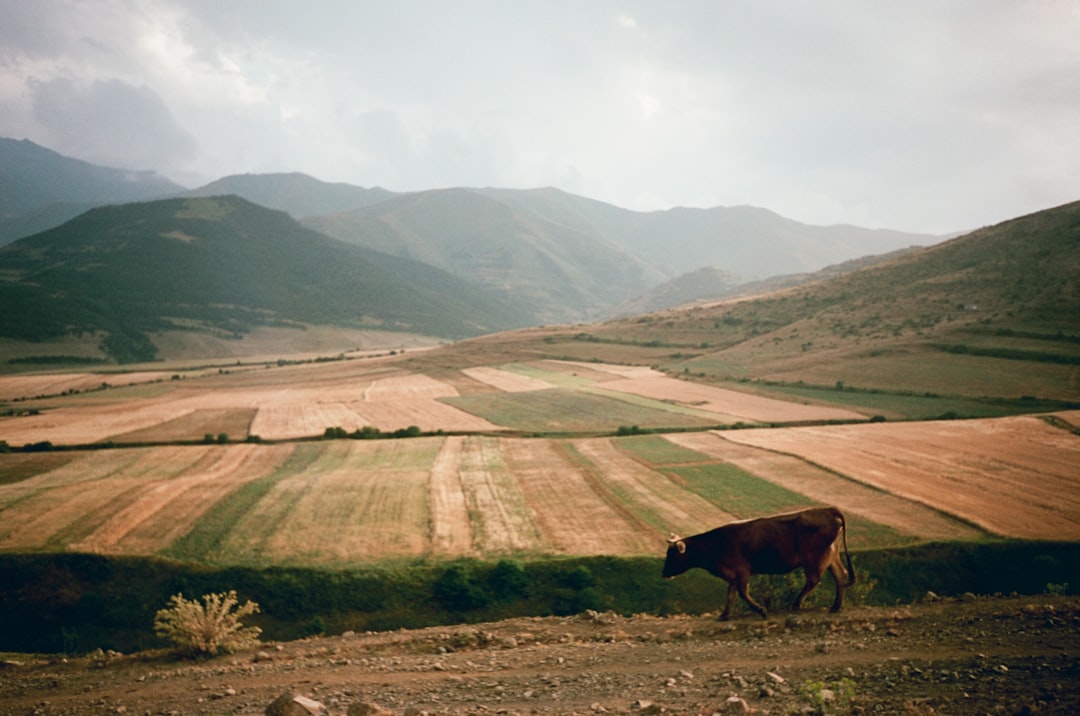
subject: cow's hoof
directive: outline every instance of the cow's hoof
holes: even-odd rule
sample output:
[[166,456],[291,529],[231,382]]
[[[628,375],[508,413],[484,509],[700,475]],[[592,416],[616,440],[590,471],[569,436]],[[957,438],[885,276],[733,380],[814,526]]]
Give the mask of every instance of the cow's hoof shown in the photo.
[[718,621],[727,621],[730,619],[730,615],[725,613],[726,614],[721,614],[718,619]]

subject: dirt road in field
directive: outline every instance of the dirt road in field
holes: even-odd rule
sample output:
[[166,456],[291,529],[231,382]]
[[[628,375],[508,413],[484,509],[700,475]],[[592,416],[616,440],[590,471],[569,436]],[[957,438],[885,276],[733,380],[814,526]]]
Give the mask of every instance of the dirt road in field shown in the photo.
[[1062,597],[999,598],[985,597],[884,608],[853,607],[835,615],[819,611],[771,616],[766,622],[750,615],[719,623],[713,615],[662,618],[589,613],[575,617],[513,620],[497,623],[315,639],[279,644],[205,661],[179,660],[170,654],[99,655],[52,662],[12,656],[0,666],[0,713],[81,716],[108,714],[261,714],[281,694],[297,694],[326,705],[331,716],[360,713],[359,704],[372,703],[397,714],[616,714],[811,713],[812,704],[824,705],[827,713],[902,714],[1080,714],[1080,601]]

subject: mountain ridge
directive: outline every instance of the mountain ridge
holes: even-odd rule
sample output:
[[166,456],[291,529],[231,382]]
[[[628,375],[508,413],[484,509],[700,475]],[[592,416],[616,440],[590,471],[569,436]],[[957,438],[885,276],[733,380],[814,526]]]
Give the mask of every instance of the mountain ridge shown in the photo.
[[268,209],[234,196],[172,199],[97,208],[53,229],[0,248],[0,297],[8,310],[0,314],[0,336],[34,341],[69,333],[102,332],[104,351],[119,363],[154,358],[153,333],[162,331],[191,330],[240,335],[257,325],[329,324],[403,331],[453,338],[479,334],[528,324],[529,312],[489,295],[433,267],[342,243],[300,226],[284,212]]

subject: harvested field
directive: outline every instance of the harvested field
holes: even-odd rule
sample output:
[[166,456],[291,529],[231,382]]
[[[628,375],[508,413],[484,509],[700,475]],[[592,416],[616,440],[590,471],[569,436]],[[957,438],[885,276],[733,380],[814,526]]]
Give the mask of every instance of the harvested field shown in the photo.
[[169,479],[146,483],[108,506],[113,513],[86,537],[70,545],[72,550],[105,553],[145,555],[157,553],[191,530],[196,521],[224,496],[246,483],[259,478],[281,463],[291,450],[291,446],[269,446],[261,449],[249,444],[223,448],[210,448],[204,458]]
[[610,495],[638,520],[663,536],[673,531],[686,535],[700,530],[703,525],[717,525],[734,520],[736,516],[723,510],[661,473],[647,467],[619,449],[614,441],[607,439],[574,440],[573,446],[583,459],[588,460],[588,466],[598,481]]
[[431,533],[432,550],[435,554],[454,557],[473,554],[473,531],[468,506],[463,492],[460,466],[462,449],[465,438],[460,436],[451,436],[446,439],[433,464],[430,477]]
[[178,418],[149,427],[112,437],[116,442],[129,443],[163,442],[182,440],[197,440],[209,435],[214,436],[225,435],[234,440],[242,440],[249,436],[251,423],[257,411],[251,408],[231,409],[216,409],[210,408],[194,410]]
[[[821,503],[836,505],[850,518],[855,515],[876,523],[889,526],[914,538],[929,540],[972,540],[986,536],[982,530],[925,505],[907,500],[837,474],[794,456],[728,440],[719,432],[703,432],[666,435],[668,441],[706,456],[735,465],[755,475]],[[854,547],[870,546],[859,543],[860,537],[856,530],[848,530]]]
[[923,424],[891,424],[687,433],[621,438],[537,439],[470,435],[398,440],[332,440],[309,443],[175,446],[0,455],[0,472],[17,476],[0,484],[0,551],[76,550],[120,554],[164,554],[181,558],[243,564],[352,564],[398,558],[521,555],[657,554],[669,531],[692,534],[729,521],[812,503],[834,503],[850,515],[853,546],[871,548],[928,540],[979,540],[987,533],[1042,539],[1080,539],[1076,464],[1080,437],[1032,418]]
[[840,420],[865,420],[866,416],[847,409],[796,403],[768,398],[726,389],[692,383],[656,374],[643,377],[633,377],[602,383],[603,390],[617,391],[670,402],[703,411],[713,412],[727,420],[732,416],[737,420],[765,423]]
[[550,441],[504,438],[500,444],[508,467],[518,480],[536,525],[549,542],[552,552],[558,554],[647,554],[657,552],[657,533],[643,533],[641,525],[628,518],[618,505],[612,504],[567,458],[557,444]]
[[113,387],[167,380],[171,377],[172,373],[163,371],[136,371],[120,373],[50,373],[0,376],[0,401],[13,401],[42,396],[54,396],[68,393],[98,390],[105,384]]
[[243,516],[221,543],[221,552],[241,561],[295,564],[335,564],[417,556],[429,551],[429,474],[441,447],[442,438],[426,438],[407,441],[332,441],[325,443],[318,459],[301,472],[284,475]]
[[459,466],[461,485],[473,527],[474,541],[479,554],[488,556],[514,553],[543,554],[550,544],[535,524],[518,477],[510,472],[505,461],[500,439],[492,437],[473,436],[466,439]]
[[[246,480],[261,476],[280,455],[275,450],[250,446],[186,446],[89,452],[55,469],[0,489],[0,509],[4,513],[0,533],[0,550],[30,550],[51,549],[150,554],[167,545],[220,497]],[[164,513],[169,515],[167,521],[157,518]]]
[[[107,441],[125,442],[190,440],[224,433],[234,440],[243,440],[250,434],[273,440],[319,436],[332,426],[352,431],[369,424],[387,432],[415,425],[426,431],[496,430],[495,424],[440,402],[440,398],[458,395],[452,386],[415,373],[365,379],[333,363],[328,369],[307,367],[309,380],[283,384],[276,381],[284,374],[297,375],[295,367],[272,371],[274,380],[269,380],[266,370],[208,379],[202,386],[192,379],[181,385],[164,384],[158,393],[115,399],[108,392],[65,406],[48,408],[36,415],[24,415],[0,420],[0,438],[15,447],[48,440],[55,445],[78,445]],[[263,385],[246,385],[258,376],[267,382]],[[375,375],[387,369],[374,366]]]
[[462,370],[463,374],[505,392],[517,392],[548,389],[554,387],[551,383],[535,378],[499,368],[491,367],[475,367]]
[[1052,426],[1035,416],[998,419],[891,424],[885,423],[857,425],[732,431],[725,438],[740,443],[792,455],[904,499],[944,511],[998,535],[1021,538],[1079,540],[1080,532],[1080,436]]

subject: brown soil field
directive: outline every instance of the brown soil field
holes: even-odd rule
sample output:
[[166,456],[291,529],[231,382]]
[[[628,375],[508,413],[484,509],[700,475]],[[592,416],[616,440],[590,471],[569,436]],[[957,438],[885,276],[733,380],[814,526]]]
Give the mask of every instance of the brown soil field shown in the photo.
[[67,392],[83,392],[96,390],[107,384],[113,387],[166,380],[170,379],[172,373],[165,371],[137,371],[135,372],[101,373],[52,373],[0,376],[0,401],[12,401],[41,396],[60,395]]
[[[618,438],[547,439],[457,435],[406,440],[338,440],[303,443],[171,446],[73,451],[69,453],[0,454],[0,473],[13,476],[0,482],[0,551],[75,550],[127,554],[159,554],[199,526],[214,505],[257,479],[274,478],[220,539],[211,561],[304,564],[366,563],[394,557],[536,555],[654,555],[670,531],[691,534],[746,516],[694,492],[669,462],[652,467]],[[690,450],[684,466],[719,470],[727,463],[805,498],[804,503],[831,503],[866,521],[858,539],[867,547],[877,546],[876,525],[892,529],[905,540],[977,540],[989,533],[1035,539],[1078,539],[1077,454],[1080,436],[1033,417],[996,420],[693,432],[665,435],[667,441]],[[749,481],[739,489],[760,490]]]
[[1032,416],[985,420],[946,421],[730,431],[724,436],[731,441],[792,455],[888,493],[955,515],[998,535],[1022,538],[1080,540],[1080,437]]
[[[698,714],[755,713],[763,715],[813,714],[811,695],[832,691],[827,713],[892,714],[903,716],[1014,714],[1069,716],[1080,712],[1080,603],[1074,598],[1044,596],[1029,598],[985,597],[931,601],[893,607],[847,607],[837,615],[818,611],[717,621],[715,615],[658,617],[587,613],[575,617],[518,619],[490,623],[306,639],[287,643],[268,643],[230,655],[195,662],[161,651],[125,655],[101,652],[81,657],[47,659],[13,654],[0,664],[0,712],[14,716],[98,716],[102,714],[261,715],[279,695],[300,695],[323,704],[331,716],[349,713],[406,714]],[[381,711],[360,710],[367,703]]]
[[735,465],[751,473],[795,492],[809,496],[822,503],[835,505],[848,514],[860,515],[869,520],[927,540],[972,540],[985,536],[983,531],[936,508],[908,500],[838,474],[795,456],[749,445],[727,439],[728,432],[698,432],[666,435],[666,439],[673,443]]
[[[0,438],[15,446],[48,439],[59,445],[112,440],[198,440],[224,431],[236,443],[252,434],[267,440],[321,436],[329,426],[352,430],[370,424],[386,432],[415,425],[426,431],[484,433],[403,441],[334,441],[288,445],[208,445],[0,454],[0,548],[6,551],[79,549],[122,554],[158,553],[193,528],[217,501],[257,479],[275,474],[273,485],[232,529],[215,559],[333,563],[393,557],[531,555],[654,554],[670,531],[692,534],[738,517],[749,517],[694,493],[675,473],[646,463],[613,438],[497,438],[498,426],[439,401],[471,383],[483,390],[539,388],[540,380],[505,369],[472,370],[444,380],[402,370],[398,360],[380,359],[250,368],[136,388],[117,388],[74,397],[38,414],[0,419]],[[991,534],[1034,539],[1080,540],[1080,435],[1066,426],[1080,424],[1080,410],[1058,414],[1056,426],[1036,417],[675,433],[665,436],[671,443],[696,451],[695,464],[730,464],[815,502],[832,503],[865,520],[922,540],[970,540]],[[680,409],[741,411],[748,419],[803,418],[822,410],[666,378],[646,367],[538,360],[537,369],[569,374],[551,381],[588,390],[616,390],[670,402]],[[302,447],[312,462],[287,474],[274,473]]]
[[602,383],[604,389],[634,394],[728,416],[734,416],[736,420],[764,423],[839,420],[865,420],[866,416],[851,410],[783,401],[721,388],[706,386],[672,378],[657,373],[646,377],[638,377]]
[[462,373],[467,376],[496,388],[504,392],[518,392],[549,389],[555,386],[542,380],[498,368],[483,366],[463,369]]
[[611,496],[612,500],[623,504],[645,528],[650,527],[661,535],[672,533],[689,534],[701,530],[702,525],[719,525],[737,519],[736,515],[724,511],[705,499],[688,491],[665,475],[648,468],[618,449],[611,439],[574,440],[573,445],[581,456],[589,461],[589,468]]

